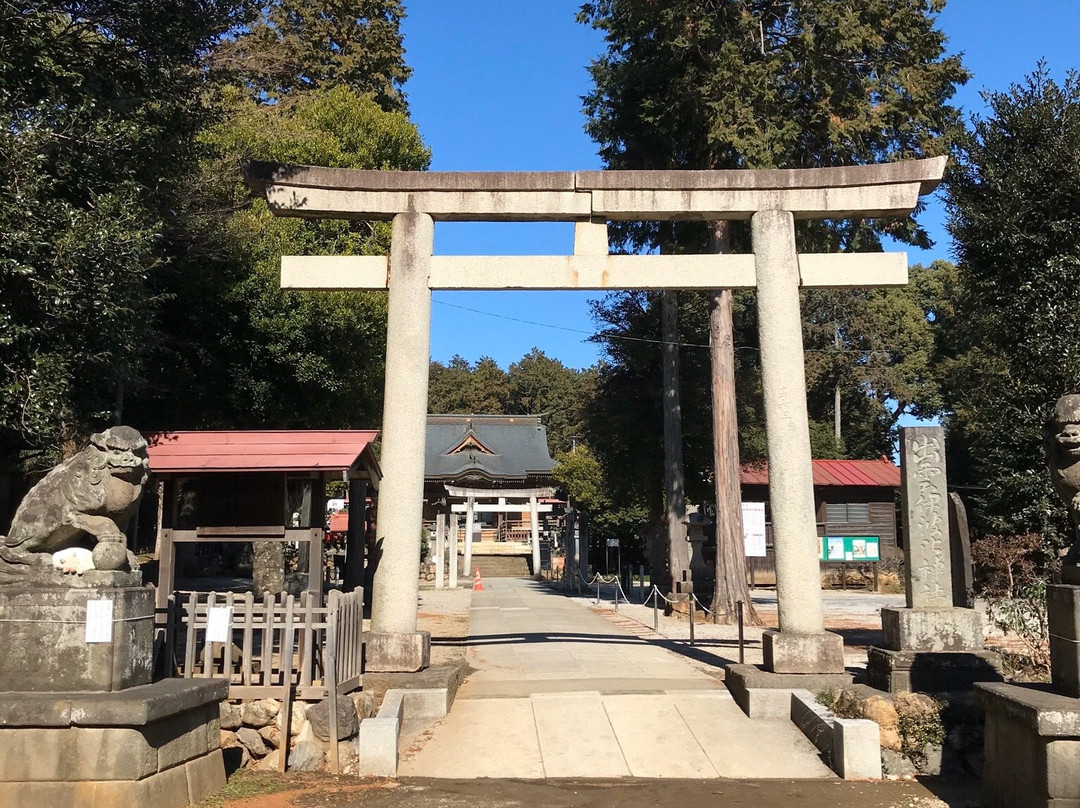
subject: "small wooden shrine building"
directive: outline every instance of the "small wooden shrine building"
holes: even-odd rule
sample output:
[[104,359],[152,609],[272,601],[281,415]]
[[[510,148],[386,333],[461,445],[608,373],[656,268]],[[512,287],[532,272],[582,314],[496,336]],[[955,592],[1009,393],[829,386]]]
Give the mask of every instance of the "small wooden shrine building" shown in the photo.
[[530,571],[534,574],[540,569],[541,547],[540,521],[553,511],[554,484],[552,476],[555,463],[548,450],[546,430],[539,415],[428,415],[425,464],[425,521],[444,521],[450,528],[451,547],[464,542],[462,572],[471,575],[473,556],[518,556],[531,560]]
[[182,431],[147,434],[150,469],[154,478],[163,484],[160,511],[158,606],[164,607],[177,582],[177,546],[214,543],[296,543],[298,550],[297,568],[307,576],[306,589],[321,599],[325,569],[325,484],[331,480],[348,480],[351,504],[345,566],[345,590],[353,588],[362,581],[367,487],[377,489],[381,473],[372,445],[378,433],[371,430],[263,430],[259,431]]

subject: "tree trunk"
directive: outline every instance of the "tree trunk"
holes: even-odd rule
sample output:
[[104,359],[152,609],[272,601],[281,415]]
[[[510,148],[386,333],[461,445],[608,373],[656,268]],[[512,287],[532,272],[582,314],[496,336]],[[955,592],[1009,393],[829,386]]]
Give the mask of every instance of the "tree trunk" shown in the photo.
[[[752,625],[759,625],[761,621],[754,608],[747,584],[741,505],[740,468],[736,401],[731,290],[714,290],[710,295],[710,345],[715,497],[716,501],[716,558],[714,594],[711,608],[717,621],[729,624],[737,619],[737,601],[743,600],[745,620]],[[718,222],[713,225],[710,241],[712,253],[730,252],[730,223]]]
[[677,316],[678,311],[677,292],[666,289],[662,294],[663,384],[664,456],[668,556],[669,589],[673,591],[675,582],[681,580],[684,572],[689,569],[689,553],[686,538],[685,511],[685,485],[683,463],[682,427],[679,388],[679,358]]

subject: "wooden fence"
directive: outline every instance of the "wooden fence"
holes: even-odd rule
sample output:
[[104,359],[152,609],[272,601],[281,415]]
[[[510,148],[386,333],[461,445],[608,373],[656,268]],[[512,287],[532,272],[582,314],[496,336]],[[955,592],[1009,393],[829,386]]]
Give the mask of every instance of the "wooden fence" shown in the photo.
[[[229,699],[276,698],[281,700],[283,742],[278,769],[285,772],[293,698],[318,701],[333,693],[329,712],[330,736],[338,737],[336,696],[357,689],[362,683],[363,645],[363,592],[358,589],[348,594],[331,590],[325,606],[316,605],[316,598],[306,591],[298,598],[290,594],[280,601],[269,595],[259,602],[249,593],[173,593],[157,623],[160,660],[169,675],[185,678],[209,677],[229,679]],[[341,773],[337,744],[331,744],[331,772]]]
[[[251,593],[176,593],[169,598],[165,614],[158,617],[159,654],[167,674],[184,678],[208,677],[227,678],[230,682],[230,699],[283,698],[285,692],[302,700],[321,700],[334,688],[339,694],[355,690],[362,682],[363,637],[362,632],[363,598],[361,589],[347,594],[332,590],[324,607],[307,593],[286,596],[281,600],[269,595],[257,601]],[[215,639],[207,640],[208,630]]]

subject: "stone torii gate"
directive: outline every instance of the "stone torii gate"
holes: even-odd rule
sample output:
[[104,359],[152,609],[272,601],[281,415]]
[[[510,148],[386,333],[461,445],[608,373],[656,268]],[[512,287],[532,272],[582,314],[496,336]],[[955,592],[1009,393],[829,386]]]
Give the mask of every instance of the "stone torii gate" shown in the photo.
[[[765,632],[764,651],[766,669],[776,673],[842,673],[843,638],[824,630],[806,398],[799,287],[877,287],[907,284],[905,253],[798,254],[795,241],[794,219],[889,217],[909,213],[941,180],[946,157],[866,166],[783,170],[519,172],[393,172],[252,163],[244,167],[250,185],[264,194],[272,213],[280,216],[392,221],[391,256],[283,256],[281,287],[312,290],[389,289],[381,485],[376,526],[382,554],[375,580],[367,659],[370,670],[409,671],[428,665],[428,636],[417,632],[418,564],[422,509],[432,290],[533,289],[538,290],[689,289],[756,288],[757,294],[780,630]],[[661,255],[608,255],[607,222],[618,220],[750,220],[753,254]],[[432,256],[435,221],[575,221],[573,256]]]

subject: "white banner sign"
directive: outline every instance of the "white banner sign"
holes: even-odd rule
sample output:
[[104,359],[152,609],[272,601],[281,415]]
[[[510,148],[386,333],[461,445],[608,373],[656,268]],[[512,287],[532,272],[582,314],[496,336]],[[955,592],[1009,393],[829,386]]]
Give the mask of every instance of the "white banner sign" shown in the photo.
[[742,511],[745,557],[766,557],[766,535],[765,502],[742,502]]
[[111,643],[113,622],[114,602],[110,599],[87,600],[86,607],[85,643]]

